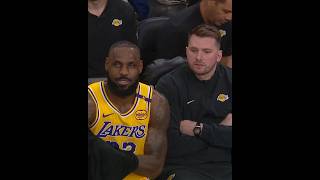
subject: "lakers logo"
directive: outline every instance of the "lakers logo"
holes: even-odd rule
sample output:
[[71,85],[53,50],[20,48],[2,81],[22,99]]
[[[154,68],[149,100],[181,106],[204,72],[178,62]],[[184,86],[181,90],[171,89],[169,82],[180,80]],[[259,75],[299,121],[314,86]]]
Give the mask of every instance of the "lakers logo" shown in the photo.
[[147,111],[145,110],[138,110],[137,112],[136,110],[135,118],[138,120],[143,120],[147,118]]
[[219,94],[217,98],[218,101],[223,102],[224,102],[229,99],[229,96],[224,94]]
[[112,24],[112,25],[117,27],[121,25],[122,25],[122,20],[117,19],[113,19]]
[[221,28],[219,31],[221,38],[226,35],[226,31],[225,30],[221,30]]
[[175,174],[176,173],[172,174],[169,176],[168,176],[167,180],[173,180],[174,176],[175,178]]

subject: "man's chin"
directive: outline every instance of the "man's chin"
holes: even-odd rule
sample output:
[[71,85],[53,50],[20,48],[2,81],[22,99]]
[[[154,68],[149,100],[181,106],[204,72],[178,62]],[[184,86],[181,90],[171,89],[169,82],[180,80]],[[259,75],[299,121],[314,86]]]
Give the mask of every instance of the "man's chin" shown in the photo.
[[138,85],[132,84],[128,84],[124,85],[120,84],[117,83],[115,88],[111,88],[111,91],[117,95],[123,97],[125,97],[135,94],[137,86]]
[[117,81],[116,80],[116,85],[119,87],[128,87],[132,85],[133,84],[129,81],[121,80]]
[[129,89],[130,85],[131,84],[117,84],[118,89],[121,91],[125,91]]

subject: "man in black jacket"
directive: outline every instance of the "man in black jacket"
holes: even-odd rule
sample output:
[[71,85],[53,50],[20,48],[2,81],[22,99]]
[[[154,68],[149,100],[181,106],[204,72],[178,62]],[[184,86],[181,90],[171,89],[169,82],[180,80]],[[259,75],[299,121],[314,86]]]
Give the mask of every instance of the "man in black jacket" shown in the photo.
[[104,69],[105,58],[112,44],[119,41],[126,40],[137,44],[136,30],[137,26],[136,23],[136,19],[133,8],[127,3],[121,0],[88,0],[88,77],[91,78],[106,77],[105,67]]
[[232,143],[232,69],[219,64],[222,57],[220,46],[221,37],[218,29],[213,26],[207,25],[199,25],[191,31],[186,49],[187,59],[187,64],[183,65],[161,78],[156,85],[156,89],[168,99],[171,110],[171,119],[168,131],[168,149],[166,163],[164,171],[159,179],[166,179],[170,177],[176,180],[201,180],[232,180],[232,163],[231,159]]

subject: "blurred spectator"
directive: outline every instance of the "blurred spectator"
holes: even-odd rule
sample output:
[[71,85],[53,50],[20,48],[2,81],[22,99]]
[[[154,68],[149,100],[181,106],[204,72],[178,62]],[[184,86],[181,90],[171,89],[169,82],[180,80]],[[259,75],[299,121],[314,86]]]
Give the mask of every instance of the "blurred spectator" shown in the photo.
[[196,26],[203,23],[215,25],[219,28],[222,37],[221,48],[223,51],[223,57],[221,63],[226,65],[232,68],[232,0],[201,0],[201,1],[185,9],[178,12],[165,23],[160,31],[159,36],[157,42],[157,53],[156,58],[162,58],[169,59],[173,58],[177,56],[186,56],[185,51],[187,44],[188,33]]
[[132,7],[127,3],[123,1],[119,0],[88,0],[88,78],[97,77],[106,77],[105,66],[105,58],[110,46],[114,43],[121,40],[126,40],[137,44],[136,29],[136,19],[134,11]]
[[138,20],[140,21],[147,18],[149,14],[149,5],[148,0],[128,0],[128,1],[133,7],[138,16]]

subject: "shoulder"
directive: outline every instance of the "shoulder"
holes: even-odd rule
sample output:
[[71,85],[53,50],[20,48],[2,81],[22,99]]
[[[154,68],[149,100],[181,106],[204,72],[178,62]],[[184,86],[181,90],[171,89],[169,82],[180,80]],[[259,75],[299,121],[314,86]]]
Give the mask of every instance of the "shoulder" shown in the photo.
[[108,6],[116,12],[121,13],[134,13],[133,7],[128,3],[123,1],[124,0],[108,0]]
[[189,31],[189,28],[193,26],[198,23],[200,15],[200,13],[199,4],[196,4],[180,11],[171,17],[170,18],[168,22],[165,24],[168,26],[174,27],[176,29],[182,31]]
[[222,29],[228,31],[232,31],[232,21],[230,21],[226,23],[222,25],[221,25],[220,29]]
[[130,4],[122,0],[108,0],[108,5],[112,6],[121,7],[130,7]]
[[179,92],[183,91],[185,86],[186,80],[187,78],[188,80],[187,65],[182,65],[171,72],[165,75],[159,79],[156,85],[156,89],[166,97],[169,99],[173,98],[175,95],[179,94]]
[[169,121],[170,113],[170,107],[167,99],[160,93],[156,90],[154,90],[153,93],[152,101],[151,106],[151,124],[161,127],[167,127]]
[[228,82],[232,83],[232,69],[226,66],[219,64],[218,65],[216,70],[220,77],[227,80]]
[[232,22],[230,22],[232,21],[228,22],[219,27],[221,35],[222,35],[222,39],[224,39],[224,37],[225,37],[231,40],[232,36]]
[[168,102],[166,98],[161,93],[154,89],[153,91],[152,100],[152,104],[154,104],[154,103],[163,106],[161,105],[166,105]]
[[99,81],[95,82],[90,82],[90,84],[88,86],[88,90],[91,94],[92,93],[99,91],[102,83],[102,81]]
[[183,80],[186,76],[188,72],[188,67],[187,63],[185,63],[180,66],[176,68],[170,72],[166,74],[162,77],[159,80],[160,84],[162,82],[174,81],[175,83],[175,81],[179,82],[183,81]]
[[180,11],[173,15],[170,19],[172,22],[181,23],[190,23],[190,18],[194,18],[194,16],[199,15],[200,11],[199,4],[198,4],[191,6]]

